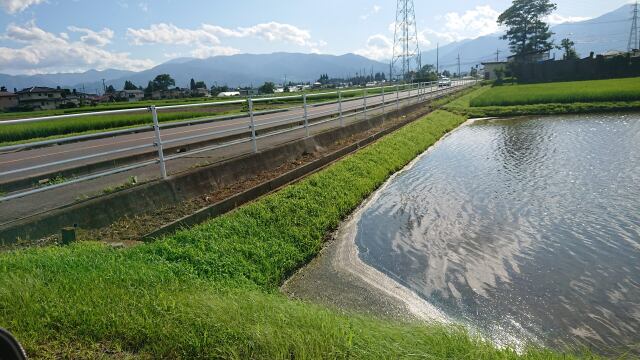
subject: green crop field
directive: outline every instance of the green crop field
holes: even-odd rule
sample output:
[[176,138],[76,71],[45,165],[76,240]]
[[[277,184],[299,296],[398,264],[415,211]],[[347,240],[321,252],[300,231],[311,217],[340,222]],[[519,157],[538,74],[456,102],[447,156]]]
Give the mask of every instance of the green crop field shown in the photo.
[[347,313],[289,299],[279,293],[278,288],[289,275],[319,253],[326,236],[378,186],[445,134],[465,121],[465,117],[439,111],[413,123],[298,183],[204,224],[155,242],[129,249],[118,250],[96,243],[79,243],[71,246],[21,250],[0,254],[0,323],[19,338],[34,358],[147,358],[304,359],[389,359],[408,358],[453,359],[570,359],[574,357],[532,348],[519,355],[510,349],[499,349],[458,327],[400,322]]
[[507,85],[494,87],[471,100],[470,105],[474,107],[503,106],[528,105],[557,103],[557,104],[603,102],[640,101],[640,78],[617,79],[588,81],[550,83],[523,85]]

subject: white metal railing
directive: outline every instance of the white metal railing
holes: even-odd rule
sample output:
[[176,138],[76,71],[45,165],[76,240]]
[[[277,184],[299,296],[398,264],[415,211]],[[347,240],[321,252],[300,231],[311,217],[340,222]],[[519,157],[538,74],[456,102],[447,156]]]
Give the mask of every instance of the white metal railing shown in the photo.
[[[384,119],[389,108],[399,110],[401,101],[406,101],[407,105],[421,101],[442,96],[460,87],[474,84],[476,81],[455,81],[451,87],[440,88],[437,82],[387,85],[380,87],[275,97],[251,98],[240,100],[164,106],[114,110],[2,121],[0,125],[22,124],[40,121],[55,121],[71,118],[142,112],[150,112],[152,124],[132,128],[101,132],[96,134],[73,136],[57,139],[0,147],[0,154],[50,145],[82,141],[99,137],[108,137],[136,132],[153,131],[153,142],[130,146],[7,170],[0,172],[0,182],[6,176],[74,163],[107,158],[112,161],[115,154],[123,158],[132,157],[132,152],[154,148],[157,155],[156,159],[142,161],[79,177],[57,184],[47,185],[0,196],[0,202],[10,200],[76,183],[157,164],[159,164],[161,178],[168,178],[167,162],[187,156],[249,142],[253,152],[259,151],[257,140],[303,129],[305,138],[310,136],[310,128],[335,121],[341,126],[345,126],[345,117],[355,117],[361,115],[366,121],[373,110],[380,110]],[[247,105],[248,110],[240,115],[207,117],[161,124],[158,119],[158,111],[237,104]],[[163,129],[231,119],[248,118],[247,124],[214,131],[203,131],[196,134],[168,139],[163,139]],[[255,111],[255,104],[261,102],[302,100],[302,105],[277,110],[294,113],[281,119],[258,122],[257,117],[274,111]],[[199,139],[224,142],[201,146],[191,151],[165,156],[165,146],[172,144],[190,144]],[[336,97],[328,101],[310,104],[309,99],[316,97]],[[337,104],[336,108],[310,112],[310,107],[313,109],[330,104]],[[343,95],[362,91],[362,96],[347,98]],[[238,139],[223,141],[231,135],[244,136]],[[57,170],[52,173],[58,173],[63,170]]]

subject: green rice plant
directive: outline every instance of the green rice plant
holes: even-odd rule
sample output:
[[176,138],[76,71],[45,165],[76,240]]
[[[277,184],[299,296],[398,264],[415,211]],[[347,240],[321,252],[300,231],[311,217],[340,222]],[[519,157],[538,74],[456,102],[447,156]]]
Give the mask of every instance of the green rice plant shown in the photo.
[[540,84],[496,86],[476,97],[470,101],[471,107],[506,106],[543,104],[554,103],[558,104],[602,102],[640,101],[640,78],[617,79],[588,81],[547,83]]
[[70,246],[20,250],[0,254],[0,323],[22,340],[31,356],[43,358],[112,358],[337,359],[423,358],[446,359],[571,359],[575,358],[534,347],[519,355],[511,349],[498,349],[460,327],[388,320],[338,311],[307,303],[289,300],[277,291],[286,277],[318,254],[328,233],[392,174],[400,169],[449,131],[465,121],[465,117],[438,111],[415,122],[295,184],[206,223],[146,245],[119,250],[95,243],[81,243]]

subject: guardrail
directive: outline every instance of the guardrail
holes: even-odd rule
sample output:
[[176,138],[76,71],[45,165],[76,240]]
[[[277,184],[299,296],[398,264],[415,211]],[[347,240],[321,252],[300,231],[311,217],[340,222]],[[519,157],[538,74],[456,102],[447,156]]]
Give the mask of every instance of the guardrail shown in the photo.
[[[258,140],[285,133],[304,129],[304,137],[310,137],[310,128],[336,120],[340,126],[344,126],[346,117],[356,117],[362,114],[365,121],[373,109],[381,109],[384,116],[389,107],[395,105],[395,110],[399,110],[401,102],[406,100],[410,105],[412,100],[420,101],[430,94],[436,97],[441,93],[446,91],[448,87],[440,88],[437,82],[420,83],[416,83],[327,92],[275,97],[253,98],[239,100],[190,104],[115,110],[2,121],[0,125],[21,124],[46,121],[56,121],[73,118],[129,113],[150,112],[152,124],[131,128],[29,143],[0,147],[0,154],[55,144],[61,144],[86,140],[98,137],[109,137],[135,132],[154,131],[153,141],[145,144],[130,146],[9,170],[0,173],[0,179],[5,176],[80,162],[154,148],[157,153],[156,158],[79,177],[56,184],[52,184],[6,195],[0,197],[0,202],[11,200],[81,182],[157,164],[162,178],[167,178],[167,162],[184,157],[249,142],[254,153],[258,151]],[[206,117],[184,121],[160,123],[158,119],[158,111],[202,107],[211,107],[232,104],[247,104],[247,112],[239,115]],[[163,129],[224,120],[238,117],[247,118],[247,123],[237,127],[163,140]],[[302,105],[277,110],[287,112],[298,109],[302,113],[270,121],[257,123],[256,117],[270,111],[255,111],[255,104],[261,102],[288,101],[301,100]],[[201,139],[224,139],[233,135],[242,135],[247,132],[249,136],[201,147],[193,150],[167,156],[164,149],[167,145],[188,143]],[[311,118],[308,108],[337,103],[337,108],[314,113]],[[337,99],[324,102],[310,104],[308,98],[329,96]],[[454,81],[450,88],[456,88],[474,83],[474,81]],[[344,94],[363,91],[362,97],[345,99]],[[368,104],[366,99],[377,98],[373,102]]]

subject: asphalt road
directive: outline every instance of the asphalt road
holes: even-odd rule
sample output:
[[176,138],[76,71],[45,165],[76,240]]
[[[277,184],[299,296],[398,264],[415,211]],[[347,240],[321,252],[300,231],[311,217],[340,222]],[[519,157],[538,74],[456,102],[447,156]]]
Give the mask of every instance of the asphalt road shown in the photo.
[[[0,154],[0,172],[47,164],[74,158],[102,153],[120,149],[139,146],[153,143],[155,139],[153,131],[127,134],[106,138],[89,140],[21,151]],[[169,141],[200,134],[241,128],[244,130],[237,130],[220,134],[211,135],[192,140],[177,141],[169,146],[180,146],[199,141],[221,139],[234,134],[245,133],[250,130],[250,119],[247,117],[179,127],[162,130],[161,135],[163,142]],[[156,152],[155,147],[144,148],[63,164],[55,165],[23,172],[0,176],[0,184],[21,179],[42,176],[70,168],[102,162],[106,160],[120,159],[143,153]],[[270,127],[281,125],[272,123],[282,120],[292,119],[302,120],[304,111],[301,106],[284,112],[260,115],[254,117],[257,130],[263,132]],[[308,106],[308,118],[310,123],[325,118],[329,115],[338,113],[338,103],[333,103],[316,106]],[[362,98],[342,101],[342,109],[345,113],[363,108],[364,102]],[[374,107],[382,103],[382,95],[366,98],[367,107]],[[385,98],[388,106],[395,106],[396,93],[386,93]],[[400,92],[399,99],[401,100],[417,94],[417,90]],[[434,89],[424,89],[429,92],[438,90]]]

